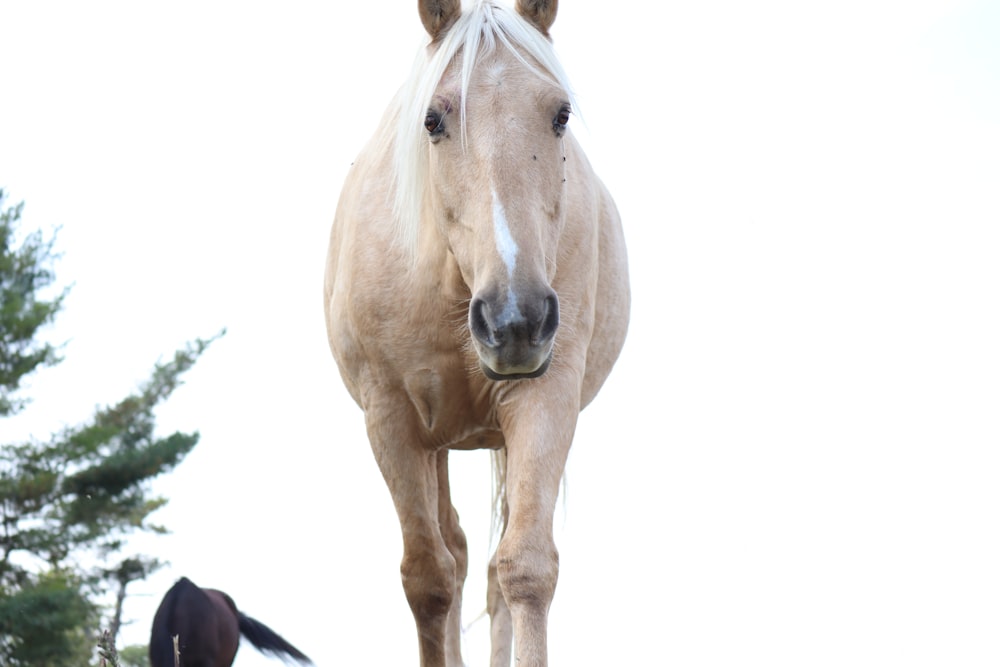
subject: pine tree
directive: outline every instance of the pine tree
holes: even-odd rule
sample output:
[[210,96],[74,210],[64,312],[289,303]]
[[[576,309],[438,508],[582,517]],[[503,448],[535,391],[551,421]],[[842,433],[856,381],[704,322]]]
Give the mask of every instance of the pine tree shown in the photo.
[[[127,583],[145,577],[161,565],[155,559],[140,557],[120,558],[127,536],[138,531],[164,532],[164,528],[151,522],[149,516],[167,501],[150,493],[151,480],[175,468],[198,442],[198,433],[156,434],[155,410],[181,383],[181,379],[215,338],[198,339],[176,352],[171,359],[156,364],[149,378],[136,391],[113,405],[98,409],[90,421],[55,434],[47,441],[2,444],[0,455],[0,664],[12,667],[57,667],[88,664],[95,640],[101,610],[96,601],[106,590],[119,595],[119,607],[112,623],[116,630]],[[6,208],[0,194],[0,419],[14,416],[28,401],[18,394],[23,378],[60,360],[56,346],[38,340],[39,331],[54,320],[69,289],[44,300],[44,291],[55,284],[53,241],[33,232],[17,245],[17,226],[24,205]]]

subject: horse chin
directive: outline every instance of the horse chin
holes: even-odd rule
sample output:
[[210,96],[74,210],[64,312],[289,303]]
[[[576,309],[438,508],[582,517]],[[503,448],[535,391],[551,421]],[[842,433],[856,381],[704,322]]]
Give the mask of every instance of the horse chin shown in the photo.
[[494,381],[515,380],[536,378],[541,376],[548,370],[552,357],[551,351],[549,354],[538,368],[529,372],[521,372],[505,373],[499,372],[489,366],[482,360],[480,360],[480,367],[485,376],[489,379]]

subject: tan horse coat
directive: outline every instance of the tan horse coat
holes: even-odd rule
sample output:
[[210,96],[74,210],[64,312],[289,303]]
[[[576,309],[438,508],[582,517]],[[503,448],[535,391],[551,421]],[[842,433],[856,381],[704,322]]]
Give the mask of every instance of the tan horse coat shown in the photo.
[[[518,2],[517,14],[485,2],[461,16],[457,2],[420,1],[420,15],[430,35],[429,58],[446,58],[425,99],[408,99],[405,88],[384,116],[380,129],[354,163],[344,185],[331,234],[324,294],[329,343],[349,392],[364,411],[370,444],[393,498],[403,533],[402,583],[417,625],[422,666],[460,665],[461,594],[467,568],[466,542],[448,494],[448,449],[490,448],[506,452],[505,528],[490,565],[489,610],[492,619],[493,667],[510,665],[512,635],[521,667],[547,664],[546,621],[558,574],[558,558],[551,530],[554,508],[579,411],[593,399],[613,366],[625,339],[629,307],[626,251],[617,209],[566,125],[571,98],[560,75],[547,70],[548,29],[555,17],[555,2]],[[400,197],[408,168],[422,170],[416,199]],[[419,133],[414,154],[407,154],[410,126]],[[412,239],[399,222],[415,211]],[[400,201],[418,202],[401,213]],[[474,47],[476,60],[461,57]]]

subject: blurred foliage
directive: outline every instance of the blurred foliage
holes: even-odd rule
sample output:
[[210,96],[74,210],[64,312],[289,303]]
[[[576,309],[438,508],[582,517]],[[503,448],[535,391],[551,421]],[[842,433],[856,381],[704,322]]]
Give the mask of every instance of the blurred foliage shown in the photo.
[[23,578],[19,586],[11,591],[6,584],[0,596],[0,654],[3,658],[0,662],[5,665],[80,665],[89,663],[92,643],[86,636],[86,630],[97,622],[97,610],[83,592],[83,583],[79,577],[64,569],[53,568],[39,574]]
[[118,653],[121,667],[148,667],[149,662],[148,653],[148,648],[145,646],[136,646],[132,645],[121,649]]

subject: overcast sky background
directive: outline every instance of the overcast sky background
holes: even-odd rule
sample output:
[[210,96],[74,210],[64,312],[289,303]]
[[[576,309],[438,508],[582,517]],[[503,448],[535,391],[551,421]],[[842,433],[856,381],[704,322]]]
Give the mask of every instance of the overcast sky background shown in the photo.
[[[556,520],[562,567],[549,625],[552,665],[995,665],[1000,659],[1000,172],[1000,4],[957,1],[611,3],[565,0],[552,33],[584,111],[572,124],[619,204],[629,245],[635,304],[628,342],[614,374],[581,420],[568,469],[567,498]],[[320,666],[417,664],[416,636],[397,573],[402,548],[395,514],[365,438],[362,414],[343,389],[325,340],[320,293],[326,241],[343,176],[409,69],[423,34],[414,2],[324,3],[31,3],[2,1],[0,40],[0,184],[24,209],[22,229],[60,229],[58,276],[75,285],[50,339],[66,342],[64,363],[35,377],[26,392],[35,402],[23,416],[4,424],[3,442],[51,434],[131,392],[156,362],[191,339],[226,328],[159,415],[162,432],[199,430],[201,443],[178,469],[155,485],[171,502],[156,516],[173,534],[134,541],[134,547],[172,565],[129,589],[122,643],[144,643],[158,600],[179,575],[229,592],[242,609],[294,642]],[[490,479],[485,452],[453,454],[453,487],[471,548],[466,621],[485,608]],[[470,667],[488,665],[488,623],[469,629],[465,657]],[[275,665],[244,643],[236,666]]]

